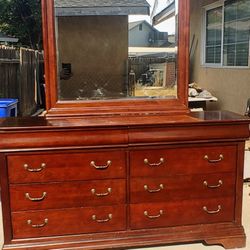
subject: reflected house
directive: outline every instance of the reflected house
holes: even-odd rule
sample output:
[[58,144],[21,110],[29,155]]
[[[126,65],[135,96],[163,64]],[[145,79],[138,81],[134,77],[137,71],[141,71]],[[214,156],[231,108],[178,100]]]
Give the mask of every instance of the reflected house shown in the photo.
[[168,33],[166,32],[160,32],[145,20],[141,20],[143,21],[130,22],[129,25],[129,47],[167,47],[171,45],[168,40]]
[[[176,8],[174,0],[166,0],[164,8],[159,10],[157,7],[157,1],[155,1],[155,5],[152,12],[152,25],[144,21],[134,22],[129,24],[129,54],[131,58],[131,67],[135,73],[135,81],[144,85],[148,85],[148,89],[154,90],[157,88],[159,92],[158,95],[162,96],[166,96],[166,92],[173,96],[176,96],[176,72],[176,61],[177,49],[176,42],[177,38],[176,34],[169,35],[168,32],[159,32],[154,26],[161,23],[170,18],[175,17],[176,30],[178,30],[177,26],[178,24],[177,14],[178,12]],[[148,75],[151,75],[151,79],[148,80]]]
[[59,92],[61,100],[84,99],[95,99],[116,98],[126,96],[128,91],[127,83],[128,79],[127,75],[128,45],[128,15],[133,15],[138,14],[145,15],[149,15],[149,5],[146,0],[76,0],[72,1],[60,0],[55,0],[56,30],[57,35],[58,61],[58,75],[60,75]]

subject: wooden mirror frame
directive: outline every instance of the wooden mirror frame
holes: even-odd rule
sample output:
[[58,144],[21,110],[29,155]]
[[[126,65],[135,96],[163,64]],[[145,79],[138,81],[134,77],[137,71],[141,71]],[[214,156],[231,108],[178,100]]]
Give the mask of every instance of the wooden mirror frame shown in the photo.
[[140,99],[124,99],[89,101],[62,101],[58,100],[57,82],[57,71],[56,44],[54,14],[54,1],[50,0],[42,0],[43,35],[44,47],[46,94],[46,101],[47,117],[71,117],[89,115],[93,115],[146,114],[152,114],[185,113],[189,112],[188,107],[188,94],[189,72],[189,36],[190,0],[179,0],[179,7],[178,11],[179,15],[178,24],[178,54],[177,59],[178,63],[177,72],[177,99]]

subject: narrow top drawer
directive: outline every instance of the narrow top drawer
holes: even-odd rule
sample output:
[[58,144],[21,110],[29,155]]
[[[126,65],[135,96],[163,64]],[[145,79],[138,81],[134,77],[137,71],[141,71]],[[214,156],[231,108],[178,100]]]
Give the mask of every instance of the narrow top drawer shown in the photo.
[[220,172],[232,172],[236,167],[236,162],[237,152],[235,146],[203,146],[199,147],[176,148],[162,149],[153,149],[133,151],[130,154],[131,176],[155,176],[159,177],[172,175],[193,174],[200,174]]
[[125,152],[121,151],[101,151],[103,152],[79,153],[71,153],[49,154],[34,154],[12,155],[7,157],[8,165],[9,179],[10,183],[19,183],[42,182],[59,181],[82,180],[100,179],[121,178],[125,177],[125,169],[126,161]]

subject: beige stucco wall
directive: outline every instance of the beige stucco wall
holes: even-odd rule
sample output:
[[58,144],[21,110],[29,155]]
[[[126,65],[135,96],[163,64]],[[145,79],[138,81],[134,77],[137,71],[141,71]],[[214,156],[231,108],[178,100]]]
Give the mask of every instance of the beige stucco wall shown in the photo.
[[218,98],[218,103],[209,104],[208,109],[217,109],[228,110],[242,114],[244,114],[246,106],[247,100],[250,96],[250,69],[211,68],[202,66],[201,63],[201,50],[202,46],[201,42],[202,20],[202,7],[214,2],[216,1],[210,0],[191,0],[191,33],[190,40],[193,41],[193,50],[195,52],[191,54],[191,82],[194,81],[198,83],[201,87],[205,88]]
[[60,81],[60,99],[75,99],[80,95],[85,98],[91,98],[95,96],[98,98],[103,94],[103,98],[110,97],[117,97],[126,94],[126,76],[128,52],[128,16],[83,16],[81,17],[62,17],[58,18],[57,22],[59,70],[61,72],[62,63],[71,64],[72,70],[72,75],[69,79]]

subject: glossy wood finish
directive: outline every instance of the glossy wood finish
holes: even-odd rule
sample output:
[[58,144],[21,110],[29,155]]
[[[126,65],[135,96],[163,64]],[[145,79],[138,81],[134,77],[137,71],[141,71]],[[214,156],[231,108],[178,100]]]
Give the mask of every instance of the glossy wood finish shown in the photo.
[[[234,199],[230,197],[228,198],[206,199],[190,200],[186,200],[173,202],[161,203],[148,203],[134,204],[130,205],[130,212],[131,216],[130,221],[130,225],[132,229],[143,229],[158,227],[167,227],[174,226],[198,224],[233,221],[234,219]],[[203,207],[207,207],[208,212],[204,211]],[[145,215],[145,211],[146,211],[148,215]],[[211,214],[207,213],[210,212]]]
[[[130,203],[160,202],[190,199],[205,198],[226,197],[234,195],[235,177],[235,173],[215,173],[217,174],[195,175],[186,175],[172,176],[165,178],[149,178],[151,177],[143,178],[131,178],[130,183]],[[146,184],[149,190],[145,190],[145,186]],[[162,183],[163,188],[160,187]],[[204,184],[205,181],[207,185]]]
[[[219,172],[230,172],[235,170],[236,164],[236,146],[228,146],[202,147],[200,144],[200,147],[184,148],[171,149],[163,150],[154,149],[150,150],[136,151],[131,152],[130,156],[131,176],[140,176],[157,177],[174,175],[197,174],[201,174]],[[149,164],[144,162],[145,158],[149,160]],[[160,164],[157,166],[150,166],[151,162],[153,164]],[[160,163],[160,159],[164,159],[164,163]],[[208,159],[204,159],[206,155]],[[185,165],[182,163],[185,162]]]
[[[52,209],[61,208],[79,207],[102,206],[103,204],[110,205],[115,205],[124,204],[126,200],[126,185],[125,180],[121,180],[116,179],[116,180],[81,181],[75,182],[52,183],[40,184],[34,184],[10,185],[10,193],[11,211],[34,210]],[[37,201],[33,199],[37,197]]]
[[[18,212],[12,213],[13,233],[14,239],[20,238],[39,237],[46,236],[74,234],[96,232],[117,231],[126,230],[126,211],[125,206],[119,205],[121,206],[106,206],[87,208],[76,208],[56,210],[44,210],[35,212],[31,211],[27,212]],[[26,223],[31,219],[31,224]],[[96,220],[93,219],[93,216],[96,216]],[[108,218],[111,213],[112,218]],[[40,225],[37,227],[31,227],[33,226]],[[45,223],[46,218],[48,222]]]
[[244,147],[244,142],[249,136],[249,119],[230,112],[221,111],[190,113],[187,108],[187,92],[189,77],[189,0],[179,0],[178,98],[172,100],[156,99],[72,102],[59,102],[57,98],[57,80],[55,34],[53,0],[42,0],[44,46],[45,56],[47,117],[17,118],[0,119],[0,169],[1,191],[4,231],[4,250],[21,250],[124,249],[196,241],[222,245],[227,248],[244,247],[246,238],[241,220]]
[[[150,116],[119,118],[109,116],[102,125],[103,118],[90,117],[83,120],[54,119],[49,121],[43,118],[31,119],[5,119],[0,121],[0,136],[5,139],[0,143],[1,163],[1,182],[5,238],[4,249],[35,249],[72,249],[76,247],[86,249],[108,249],[147,246],[180,242],[203,241],[230,246],[245,246],[245,235],[241,223],[242,182],[244,141],[249,135],[248,120],[227,112],[208,112],[198,114],[174,116]],[[90,162],[95,161],[96,165],[105,166],[110,159],[113,163],[105,169],[91,169]],[[101,139],[100,134],[92,139],[95,131],[103,131],[105,140],[99,145]],[[28,170],[40,169],[43,162],[47,166],[39,172],[27,171],[23,166],[28,163]],[[46,197],[40,201],[31,201],[25,196],[28,192],[30,198],[41,198],[46,191]],[[106,194],[99,197],[93,197],[92,189],[95,189],[95,194]],[[112,224],[108,214],[116,214]],[[96,225],[92,217],[94,214],[100,222]],[[184,139],[177,137],[180,130]],[[158,165],[160,158],[164,158],[164,162]],[[42,138],[35,145],[35,138]],[[85,138],[79,138],[79,134],[84,134]],[[89,140],[93,146],[86,146]],[[83,227],[83,220],[87,226]],[[172,131],[176,131],[173,137]],[[112,192],[108,191],[111,186]]]
[[178,21],[178,72],[177,76],[178,88],[178,99],[132,99],[126,100],[126,99],[95,101],[59,101],[57,94],[57,68],[56,47],[56,43],[54,21],[54,1],[48,0],[42,0],[43,18],[43,37],[44,43],[45,63],[46,85],[46,104],[48,112],[47,117],[69,117],[89,115],[118,114],[133,114],[150,113],[154,114],[158,113],[167,113],[171,114],[176,113],[188,113],[187,96],[187,92],[189,77],[189,0],[185,0],[179,1],[179,16],[181,16]]
[[[126,160],[124,151],[99,151],[101,152],[89,153],[69,153],[65,152],[60,154],[30,154],[14,156],[15,155],[7,157],[10,183],[23,183],[42,182],[61,181],[84,180],[120,178],[124,178],[126,174],[126,165],[125,167]],[[91,165],[91,162],[95,162],[96,166]],[[28,169],[24,168],[27,163]],[[44,168],[40,167],[45,164]],[[111,164],[107,164],[110,160]],[[99,168],[100,166],[105,168]]]

